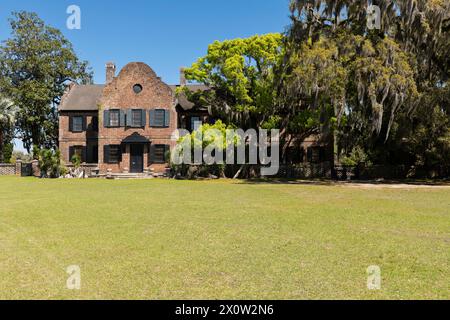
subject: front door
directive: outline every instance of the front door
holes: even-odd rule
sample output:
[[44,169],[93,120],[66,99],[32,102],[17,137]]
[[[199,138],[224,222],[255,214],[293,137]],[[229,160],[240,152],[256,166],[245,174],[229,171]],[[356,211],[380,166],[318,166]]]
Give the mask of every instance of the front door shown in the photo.
[[134,144],[130,145],[130,172],[133,173],[142,173],[143,171],[143,152],[144,150],[143,145],[139,144]]

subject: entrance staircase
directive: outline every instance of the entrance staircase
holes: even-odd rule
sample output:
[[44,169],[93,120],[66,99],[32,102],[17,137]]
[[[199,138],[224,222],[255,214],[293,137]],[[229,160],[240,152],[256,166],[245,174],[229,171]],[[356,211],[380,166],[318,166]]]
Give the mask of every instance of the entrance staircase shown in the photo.
[[153,175],[146,174],[140,173],[113,173],[115,174],[111,174],[109,178],[108,176],[105,178],[110,179],[120,180],[133,179],[152,179],[154,178]]

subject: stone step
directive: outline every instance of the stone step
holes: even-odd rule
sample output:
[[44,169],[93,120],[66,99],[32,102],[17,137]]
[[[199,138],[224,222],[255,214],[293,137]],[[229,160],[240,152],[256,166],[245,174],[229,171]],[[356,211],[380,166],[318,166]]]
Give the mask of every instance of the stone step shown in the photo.
[[141,174],[123,173],[119,173],[117,174],[111,174],[110,180],[111,179],[148,179],[153,178],[152,176]]

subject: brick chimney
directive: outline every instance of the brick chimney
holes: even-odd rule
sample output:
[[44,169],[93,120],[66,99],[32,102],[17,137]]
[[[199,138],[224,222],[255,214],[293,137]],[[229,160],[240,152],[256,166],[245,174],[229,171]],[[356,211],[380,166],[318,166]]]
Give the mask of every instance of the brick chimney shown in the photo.
[[185,68],[183,67],[181,68],[180,69],[180,84],[181,86],[185,86],[187,83],[185,75]]
[[116,67],[114,63],[112,62],[108,62],[106,65],[106,84],[107,84],[111,83],[115,76],[115,71]]

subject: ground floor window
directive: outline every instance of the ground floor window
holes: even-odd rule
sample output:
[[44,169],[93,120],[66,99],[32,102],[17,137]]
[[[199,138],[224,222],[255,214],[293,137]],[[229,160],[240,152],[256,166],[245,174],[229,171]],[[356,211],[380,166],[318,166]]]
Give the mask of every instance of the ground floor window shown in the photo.
[[307,158],[308,162],[313,163],[320,163],[326,161],[326,151],[324,147],[311,147],[307,149]]
[[166,163],[168,159],[169,147],[168,145],[152,145],[151,148],[151,152],[150,156],[151,162],[156,163]]
[[105,145],[104,148],[104,162],[110,164],[116,164],[120,162],[121,160],[121,146],[119,145]]
[[74,156],[78,156],[82,163],[86,161],[85,156],[85,147],[83,146],[72,146],[70,147],[69,148],[69,161],[72,162],[74,157]]

